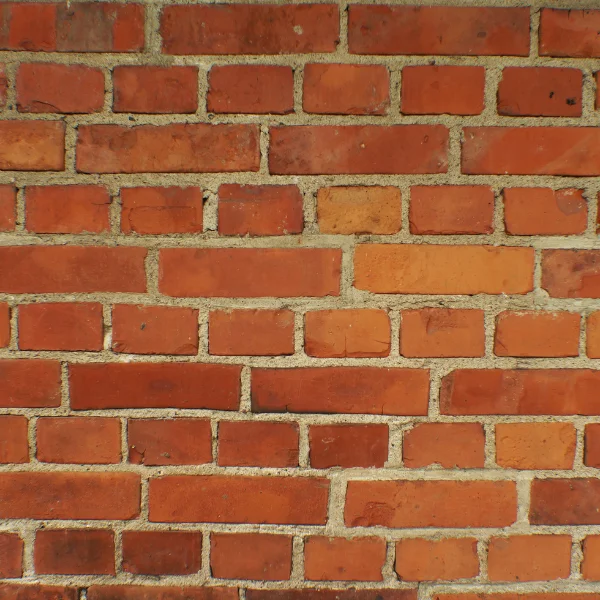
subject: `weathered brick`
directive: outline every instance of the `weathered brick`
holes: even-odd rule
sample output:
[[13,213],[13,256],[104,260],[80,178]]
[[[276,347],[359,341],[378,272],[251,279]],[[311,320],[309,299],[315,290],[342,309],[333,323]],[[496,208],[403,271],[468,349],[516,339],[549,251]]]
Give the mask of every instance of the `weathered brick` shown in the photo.
[[35,121],[31,120],[23,121],[13,120],[9,121],[0,121],[0,171],[63,171],[65,167],[65,124],[60,121]]
[[576,57],[588,58],[595,57],[600,57],[600,40],[598,33],[600,26],[600,10],[589,10],[541,8],[540,25],[539,53],[543,56]]
[[565,298],[600,298],[600,252],[596,250],[566,250],[543,250],[542,255],[542,286],[552,297]]

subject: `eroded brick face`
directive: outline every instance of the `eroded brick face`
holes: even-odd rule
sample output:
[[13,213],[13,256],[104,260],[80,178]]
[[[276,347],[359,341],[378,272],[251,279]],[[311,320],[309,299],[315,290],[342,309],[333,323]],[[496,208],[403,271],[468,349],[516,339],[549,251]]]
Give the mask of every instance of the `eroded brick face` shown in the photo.
[[0,600],[598,600],[600,576],[600,27],[599,0],[474,1],[294,0],[200,1],[0,1]]

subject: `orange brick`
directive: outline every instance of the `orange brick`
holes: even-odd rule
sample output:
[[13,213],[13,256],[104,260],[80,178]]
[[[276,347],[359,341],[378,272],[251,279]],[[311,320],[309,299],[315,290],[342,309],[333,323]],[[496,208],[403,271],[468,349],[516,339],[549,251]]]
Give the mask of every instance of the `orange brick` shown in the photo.
[[401,228],[401,194],[399,189],[391,186],[384,187],[372,186],[349,186],[320,188],[317,195],[319,228],[321,233],[340,234],[393,234],[399,232]]
[[347,539],[315,536],[311,536],[305,541],[304,550],[305,579],[315,581],[383,581],[382,568],[385,561],[386,549],[385,540],[373,537]]
[[421,423],[404,433],[403,444],[403,459],[405,467],[414,468],[421,468],[436,464],[446,468],[483,468],[485,461],[485,436],[483,426],[478,423]]
[[303,109],[306,113],[359,115],[368,114],[382,115],[386,113],[389,106],[389,71],[384,65],[354,65],[314,63],[304,66]]
[[585,445],[584,464],[591,467],[600,468],[600,423],[595,423],[585,425]]
[[198,351],[198,310],[184,307],[129,305],[114,305],[112,312],[112,350],[119,353],[144,354],[196,355]]
[[576,432],[574,426],[570,423],[502,423],[496,425],[496,460],[499,465],[506,468],[525,469],[571,469],[575,458],[576,438]]
[[422,309],[401,311],[400,351],[403,356],[412,357],[479,357],[485,354],[484,312],[477,309],[457,309],[428,308]]
[[596,581],[600,580],[600,535],[590,535],[585,538],[583,545],[583,552],[584,556],[581,568],[582,575],[584,579],[589,580]]
[[494,353],[499,356],[542,357],[560,357],[579,356],[580,314],[565,312],[535,312],[531,311],[521,312],[506,311],[499,314],[496,320],[496,327]]
[[484,108],[485,68],[476,66],[406,66],[402,71],[401,111],[406,114],[434,114],[473,115],[480,114]]
[[28,186],[25,192],[26,218],[26,230],[38,233],[100,233],[109,230],[109,210],[111,202],[110,196],[106,188],[100,186],[86,185],[69,185],[65,186]]
[[254,356],[267,355],[288,355],[294,353],[294,312],[286,310],[234,310],[230,311],[211,311],[209,315],[209,353],[217,355],[250,355]]
[[495,537],[490,540],[488,552],[488,574],[490,581],[544,581],[568,578],[570,573],[571,553],[571,537],[567,535],[555,535],[527,535],[504,537]]
[[388,457],[388,445],[389,435],[388,426],[383,424],[336,424],[334,425],[311,425],[309,429],[310,463],[313,468],[323,469],[338,466],[346,468],[359,467],[383,467]]
[[344,357],[381,357],[389,355],[390,347],[390,320],[386,311],[374,309],[350,309],[346,310],[330,310],[307,312],[305,316],[305,352],[310,356],[335,358]]
[[247,534],[211,533],[211,571],[213,576],[222,579],[242,579],[260,581],[268,581],[289,580],[291,573],[292,549],[292,537],[284,535],[272,535],[251,533]]
[[587,204],[583,196],[582,190],[571,188],[556,190],[548,188],[505,188],[503,192],[504,200],[505,225],[507,233],[514,235],[572,235],[584,233],[587,227]]
[[477,541],[472,538],[445,539],[433,540],[415,538],[399,540],[396,544],[396,553],[395,570],[401,580],[406,581],[439,581],[472,578],[479,574],[479,561],[477,553]]
[[600,358],[600,312],[592,312],[587,319],[587,356],[590,358]]
[[592,249],[588,250],[555,249],[557,250],[542,250],[542,288],[548,292],[551,297],[564,298],[600,298],[600,251]]
[[488,234],[493,232],[494,194],[492,189],[488,186],[412,186],[411,191],[410,209],[409,216],[411,233],[420,234]]
[[539,52],[541,56],[576,57],[600,57],[600,41],[597,33],[600,27],[600,10],[581,10],[542,8],[540,22],[540,31]]
[[9,121],[0,121],[0,170],[31,171],[63,171],[65,167],[65,123],[57,121],[35,121],[31,120],[23,121],[11,120]]

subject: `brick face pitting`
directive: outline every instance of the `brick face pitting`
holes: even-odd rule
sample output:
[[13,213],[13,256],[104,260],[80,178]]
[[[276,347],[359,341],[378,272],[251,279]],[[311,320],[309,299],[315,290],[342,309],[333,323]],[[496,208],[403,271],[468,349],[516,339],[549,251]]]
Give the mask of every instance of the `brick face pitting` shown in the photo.
[[76,0],[66,2],[28,0],[0,3],[0,600],[597,600],[600,593],[600,10],[597,0],[441,1],[437,4],[406,0],[223,0]]

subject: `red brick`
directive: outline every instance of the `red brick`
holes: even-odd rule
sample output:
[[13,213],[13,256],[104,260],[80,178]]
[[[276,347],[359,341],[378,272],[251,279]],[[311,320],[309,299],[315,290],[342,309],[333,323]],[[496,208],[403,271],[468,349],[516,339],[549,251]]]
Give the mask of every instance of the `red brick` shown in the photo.
[[123,572],[144,575],[188,575],[197,573],[201,566],[201,556],[202,536],[201,532],[181,531],[124,531],[122,539],[123,549]]
[[252,477],[240,476],[180,476],[175,475],[151,479],[149,489],[149,521],[172,522],[245,523],[269,524],[324,525],[327,519],[329,480],[320,478],[261,476]]
[[600,423],[595,423],[585,425],[585,447],[584,464],[591,467],[600,468]]
[[325,469],[338,466],[346,468],[359,467],[383,467],[388,457],[388,441],[389,437],[388,424],[340,424],[338,425],[309,425],[310,463],[313,468]]
[[404,6],[351,5],[349,13],[349,48],[351,53],[392,55],[397,54],[438,55],[508,55],[527,56],[529,52],[529,34],[530,24],[528,8],[510,7]]
[[593,127],[465,127],[462,148],[462,172],[466,174],[591,176],[600,175],[600,129]]
[[578,356],[579,352],[580,314],[565,312],[525,311],[523,312],[505,311],[498,315],[496,321],[495,345],[494,352],[498,356],[541,357],[561,357]]
[[565,298],[600,298],[600,252],[596,250],[563,250],[542,250],[542,286],[552,297]]
[[302,232],[304,223],[302,196],[297,186],[293,185],[277,186],[263,186],[227,184],[219,186],[218,229],[221,235],[242,235],[259,236],[296,234]]
[[5,50],[48,51],[56,50],[56,16],[57,8],[56,4],[30,3],[5,3],[0,12],[0,47]]
[[2,359],[0,363],[0,379],[3,383],[0,387],[0,408],[36,408],[59,407],[61,400],[61,394],[60,390],[61,380],[60,362],[52,360],[34,360],[22,359],[18,360]]
[[98,575],[115,575],[114,542],[114,535],[112,531],[83,529],[51,530],[37,530],[34,549],[34,564],[36,573],[41,574],[81,575],[87,574]]
[[160,31],[163,41],[163,52],[170,54],[207,54],[211,55],[232,54],[282,54],[320,52],[334,52],[339,38],[339,20],[338,9],[335,4],[272,5],[248,4],[221,5],[166,6],[162,13]]
[[93,586],[88,588],[89,600],[237,600],[239,594],[237,588],[211,587],[176,587],[172,586],[122,585],[115,586]]
[[436,540],[417,538],[402,539],[396,543],[396,553],[395,570],[402,581],[438,581],[473,578],[479,574],[479,562],[477,554],[477,540],[470,538],[447,538]]
[[[4,415],[0,417],[0,464],[21,463],[25,463],[29,462],[28,428],[28,419],[23,416]],[[2,566],[3,562],[0,558],[0,574],[2,571]],[[3,539],[0,536],[0,547]],[[3,555],[0,549],[0,557]]]
[[600,478],[568,478],[566,479],[536,479],[532,480],[529,520],[532,525],[595,525],[600,524]]
[[288,66],[266,65],[225,65],[212,67],[208,75],[207,110],[210,113],[288,114],[294,112],[294,81],[292,68]]
[[142,464],[147,466],[170,465],[203,464],[212,462],[212,437],[210,421],[205,419],[188,419],[179,418],[170,420],[160,419],[129,419],[128,425],[129,462],[136,464]]
[[117,66],[112,70],[113,86],[113,112],[148,113],[194,113],[198,106],[198,68],[190,66],[171,66],[167,67],[153,66]]
[[525,535],[505,537],[495,537],[490,540],[488,554],[488,576],[491,581],[544,581],[568,578],[570,574],[571,560],[571,537],[567,535],[558,535]]
[[581,567],[581,571],[584,579],[589,580],[596,581],[600,580],[600,535],[590,535],[585,538],[583,545],[583,552],[584,556]]
[[100,233],[109,230],[109,208],[112,200],[106,188],[92,185],[67,185],[65,186],[28,186],[25,192],[26,214],[26,230],[38,233]]
[[11,315],[11,310],[8,304],[4,303],[0,303],[0,347],[8,347],[10,343],[11,333],[11,327],[10,323]]
[[297,423],[273,422],[248,422],[236,421],[232,422],[222,421],[219,424],[218,464],[222,466],[252,466],[284,468],[285,467],[298,467],[299,445],[299,431]]
[[104,103],[105,84],[104,75],[100,69],[81,65],[67,65],[46,63],[20,64],[16,77],[16,90],[17,108],[20,112],[35,113],[91,113],[101,111]]
[[[0,533],[0,577],[5,578],[21,578],[23,573],[23,542],[18,534],[4,533]],[[6,596],[2,586],[0,584],[0,596],[5,599]]]
[[315,581],[383,581],[382,569],[386,555],[386,543],[384,539],[374,537],[352,538],[350,539],[313,536],[306,538],[304,549],[305,579]]
[[203,194],[200,187],[139,187],[137,188],[122,188],[120,193],[122,205],[121,220],[121,229],[124,233],[153,234],[202,233],[203,229]]
[[400,353],[407,357],[480,357],[485,355],[485,344],[484,311],[477,309],[465,309],[423,308],[425,309],[405,310],[401,312]]
[[514,523],[517,515],[516,483],[507,481],[409,481],[396,480],[392,481],[348,481],[345,511],[345,522],[347,527],[381,526],[394,528],[441,527],[463,528],[472,527],[504,527]]
[[595,57],[600,57],[600,40],[598,33],[600,26],[600,10],[586,10],[541,8],[539,52],[541,56],[576,57],[590,58]]
[[600,311],[597,311],[590,314],[587,319],[587,356],[590,358],[600,358]]
[[[78,126],[76,156],[76,167],[79,172],[90,173],[185,172],[195,173],[214,172],[258,171],[260,158],[258,128],[254,125],[191,123],[193,124],[143,125],[132,127],[105,124]],[[0,153],[0,168],[2,164],[2,157]],[[0,142],[3,137],[0,128]]]
[[498,423],[496,427],[496,461],[498,465],[506,468],[523,469],[572,469],[575,457],[576,441],[576,431],[572,423]]
[[294,353],[294,312],[286,310],[237,310],[209,311],[209,353],[215,355],[238,355],[265,356],[289,355]]
[[16,188],[12,185],[0,185],[0,232],[9,231],[13,231],[15,228],[16,212]]
[[69,464],[110,464],[119,463],[121,459],[121,427],[120,420],[116,418],[88,417],[41,417],[37,423],[37,459],[42,462]]
[[323,125],[306,126],[272,127],[270,131],[269,168],[270,174],[283,175],[355,174],[400,174],[443,173],[447,172],[448,129],[441,125],[403,125],[385,126],[363,125],[329,126]]
[[383,65],[356,65],[316,63],[306,65],[304,69],[303,108],[305,112],[318,114],[381,115],[386,113],[390,103],[389,92],[390,81],[387,67]]
[[170,296],[191,297],[260,297],[339,296],[341,261],[342,250],[319,248],[172,248],[160,250],[159,269],[159,291]]
[[483,468],[485,463],[485,436],[483,426],[478,423],[420,423],[404,433],[403,442],[403,457],[404,465],[409,468],[421,468],[436,464],[446,469],[458,468],[462,469],[473,468]]
[[13,120],[11,121],[0,121],[0,170],[13,171],[63,171],[65,167],[65,124],[61,121],[19,121]]
[[539,415],[595,415],[600,413],[597,403],[597,390],[600,383],[600,373],[594,370],[576,369],[528,369],[524,370],[480,369],[458,369],[443,378],[440,395],[441,410],[442,414],[464,415],[470,414]]
[[[354,285],[357,289],[378,293],[429,294],[523,294],[533,290],[534,252],[532,248],[481,246],[422,245],[410,244],[361,244],[356,247],[354,257]],[[469,264],[469,269],[464,269],[465,264]]]
[[[353,587],[346,586],[342,589],[317,589],[309,588],[285,590],[259,589],[254,590],[250,589],[246,591],[248,600],[417,600],[417,594],[416,589],[389,589],[373,588],[375,589],[362,588],[358,589]],[[584,600],[592,600],[590,597]]]
[[117,408],[199,408],[221,410],[237,410],[239,405],[241,367],[236,365],[227,365],[188,363],[87,363],[83,364],[71,364],[69,368],[69,382],[71,397],[71,409],[78,410]]
[[488,234],[493,232],[494,200],[494,193],[491,187],[487,186],[412,186],[411,191],[410,211],[409,216],[411,233],[418,234]]
[[98,303],[33,303],[19,306],[19,349],[24,350],[101,351],[103,346],[103,320],[102,305]]
[[583,77],[580,69],[566,68],[520,67],[508,67],[503,70],[502,77],[498,89],[498,113],[502,115],[517,116],[581,116],[582,108],[582,93]]
[[310,356],[335,358],[344,357],[383,357],[389,355],[391,339],[389,316],[385,310],[373,309],[349,309],[345,310],[327,310],[307,312],[305,316],[305,352]]
[[138,517],[140,510],[140,476],[134,473],[68,472],[10,472],[0,473],[0,494],[4,501],[0,505],[0,518],[7,519],[79,520],[126,520]]
[[317,193],[318,219],[320,233],[341,234],[391,234],[398,233],[401,228],[401,193],[399,189],[391,186],[347,186],[320,188]]
[[0,248],[0,263],[4,267],[0,280],[0,291],[14,294],[30,293],[146,292],[145,262],[147,252],[145,248],[124,247],[62,246],[16,246]]
[[114,305],[112,312],[112,350],[118,353],[143,354],[196,355],[198,351],[198,310],[182,307],[133,305]]
[[402,70],[401,111],[405,114],[435,114],[476,115],[482,113],[484,106],[485,68],[474,66],[444,66],[425,65],[421,66],[406,66]]
[[330,367],[326,368],[292,368],[282,369],[252,368],[252,408],[256,412],[292,412],[409,415],[426,415],[429,389],[429,371],[424,369],[355,367]]
[[211,572],[214,577],[222,579],[241,579],[261,581],[268,581],[289,580],[291,573],[292,549],[292,536],[274,535],[252,533],[248,534],[233,534],[211,533]]
[[582,190],[571,188],[556,190],[548,188],[509,188],[503,190],[504,202],[505,224],[507,233],[514,235],[571,235],[584,233],[587,227],[587,203],[583,196]]
[[109,3],[94,3],[90,2],[67,5],[58,4],[57,9],[57,33],[56,50],[64,52],[127,52],[144,50],[144,6],[140,4],[130,4],[124,5]]
[[0,596],[5,600],[76,600],[79,596],[79,590],[75,587],[70,587],[52,586],[35,584],[31,585],[7,584],[0,584]]

